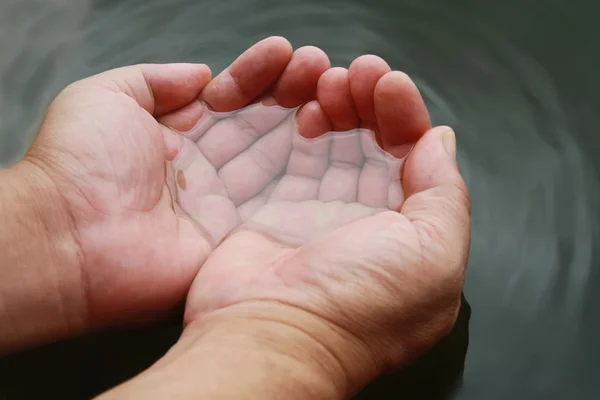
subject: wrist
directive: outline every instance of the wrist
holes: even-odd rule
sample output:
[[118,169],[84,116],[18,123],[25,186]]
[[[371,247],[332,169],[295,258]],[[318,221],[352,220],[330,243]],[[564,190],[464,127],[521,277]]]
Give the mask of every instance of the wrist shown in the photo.
[[297,360],[320,376],[326,377],[329,385],[336,388],[343,398],[354,394],[370,381],[375,378],[379,371],[379,366],[372,358],[364,342],[328,321],[310,312],[294,306],[274,301],[251,301],[230,306],[201,315],[190,320],[186,314],[186,326],[183,337],[187,336],[202,335],[203,330],[217,329],[231,331],[239,324],[238,332],[247,332],[248,340],[259,341],[267,346],[271,353],[282,355]]
[[348,378],[344,367],[334,352],[318,339],[327,329],[306,312],[281,304],[268,304],[258,302],[231,306],[225,309],[215,311],[187,324],[181,339],[191,342],[193,349],[220,346],[232,349],[237,355],[244,351],[249,359],[264,360],[265,376],[270,382],[261,382],[257,388],[265,388],[272,384],[273,396],[266,396],[274,399],[277,390],[281,389],[288,399],[338,399],[346,398],[349,385]]
[[[363,361],[361,353],[341,335],[325,323],[312,315],[296,308],[278,303],[255,302],[236,305],[204,315],[188,323],[179,341],[167,354],[144,373],[107,393],[100,398],[170,398],[177,392],[178,398],[230,398],[261,399],[268,398],[305,399],[346,399],[374,377],[372,372]],[[358,384],[356,370],[361,370],[362,376]]]
[[66,212],[57,188],[42,168],[26,159],[10,168],[0,171],[0,217],[3,223],[0,229],[0,252],[2,256],[0,267],[1,278],[0,283],[0,353],[19,350],[29,346],[41,344],[64,338],[81,332],[85,324],[85,299],[79,267],[80,253],[69,216]]

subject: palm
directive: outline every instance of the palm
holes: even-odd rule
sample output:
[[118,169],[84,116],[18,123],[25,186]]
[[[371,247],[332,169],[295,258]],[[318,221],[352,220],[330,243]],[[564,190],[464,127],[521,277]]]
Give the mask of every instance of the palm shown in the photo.
[[[272,38],[258,43],[246,52],[219,77],[210,81],[210,71],[206,66],[185,64],[136,66],[110,71],[74,84],[61,93],[51,106],[39,135],[29,154],[29,158],[40,162],[57,185],[73,223],[74,232],[81,249],[81,268],[82,296],[87,299],[87,323],[91,329],[117,324],[153,321],[182,306],[190,286],[198,270],[214,247],[213,241],[189,219],[177,216],[166,180],[166,162],[174,157],[177,151],[177,140],[171,129],[186,130],[198,123],[204,111],[197,99],[208,102],[216,111],[231,111],[245,106],[277,82],[280,88],[273,91],[273,95],[283,95],[289,106],[295,107],[311,99],[312,93],[292,89],[296,79],[314,88],[320,75],[330,66],[324,52],[301,48],[293,53],[288,41]],[[207,208],[201,215],[214,215],[215,208]]]
[[[340,136],[308,143],[291,135],[297,124],[301,136],[314,139],[327,132],[365,127],[374,131],[386,150],[395,154],[406,143],[415,142],[430,125],[422,100],[411,81],[390,72],[383,60],[366,57],[355,62],[355,77],[339,79],[340,69],[330,69],[325,54],[314,48],[302,48],[293,53],[285,40],[272,38],[255,45],[207,85],[210,78],[206,68],[184,65],[135,67],[106,73],[66,90],[52,106],[31,154],[44,161],[65,199],[82,250],[82,278],[91,325],[104,325],[135,320],[152,320],[182,304],[199,268],[204,264],[204,271],[196,279],[207,284],[222,275],[233,285],[244,283],[244,276],[231,277],[232,267],[280,258],[287,250],[266,250],[262,232],[301,244],[348,222],[401,203],[396,162],[386,157],[364,136]],[[305,104],[294,114],[295,120],[280,121],[291,112],[276,108],[252,119],[253,107],[217,122],[211,119],[199,98],[217,112],[239,111],[258,98],[292,108]],[[199,284],[190,293],[192,304],[197,292],[213,293]],[[294,165],[295,155],[312,158],[310,163]],[[82,117],[64,122],[60,115],[74,112]],[[260,269],[248,269],[246,278],[261,276]],[[229,268],[215,268],[214,260],[223,258]],[[231,232],[242,223],[255,228]],[[225,283],[219,293],[227,297]],[[212,251],[229,234],[217,251]],[[184,138],[172,132],[186,132]]]
[[382,210],[399,208],[402,202],[402,190],[399,179],[401,160],[393,158],[378,147],[372,132],[358,129],[351,133],[334,134],[330,133],[317,139],[308,140],[298,134],[294,109],[259,106],[249,107],[220,119],[207,129],[196,131],[185,138],[181,151],[172,163],[172,187],[175,192],[176,203],[187,216],[191,217],[216,245],[239,224],[273,235],[286,242],[303,243],[340,226]]
[[[198,274],[187,299],[186,320],[192,322],[207,312],[237,303],[269,299],[307,309],[318,314],[326,311],[333,315],[341,311],[335,305],[338,300],[347,307],[360,306],[344,295],[367,285],[390,288],[390,265],[406,265],[406,276],[419,273],[414,267],[421,263],[420,240],[411,221],[398,213],[404,202],[403,185],[400,181],[401,167],[408,147],[430,128],[426,110],[414,84],[403,75],[390,72],[382,60],[363,58],[355,63],[354,74],[336,68],[323,73],[317,89],[317,102],[301,108],[297,113],[275,118],[283,109],[257,106],[242,111],[218,122],[206,131],[199,131],[186,141],[173,165],[184,185],[177,188],[177,199],[183,210],[209,232],[220,232],[213,238],[217,242],[226,237],[208,259]],[[200,211],[205,204],[204,197],[226,204],[232,216],[227,227],[211,229],[210,221],[203,221]],[[252,137],[225,157],[220,157],[224,142],[239,144],[243,136]],[[215,185],[208,185],[193,161],[210,169]],[[399,158],[394,158],[377,146],[378,142]],[[427,165],[418,160],[422,173],[427,173]],[[237,135],[235,141],[224,139],[224,134]],[[367,249],[381,249],[381,254],[370,254]],[[317,140],[307,140],[295,134],[296,129],[305,137]],[[351,94],[347,86],[357,88]]]
[[[82,103],[77,91],[69,89],[62,93],[53,105],[51,112],[41,131],[39,140],[53,141],[53,131],[61,131],[60,151],[48,154],[59,177],[68,176],[68,180],[57,179],[59,189],[69,203],[86,263],[83,273],[85,285],[90,288],[89,301],[90,319],[101,325],[106,318],[114,321],[114,311],[119,309],[120,319],[126,321],[151,311],[154,318],[180,301],[180,293],[185,292],[197,268],[206,258],[211,250],[188,222],[177,218],[173,211],[168,189],[165,184],[165,147],[163,141],[163,127],[133,99],[110,91],[90,88],[88,100]],[[66,128],[53,125],[53,115],[67,109],[71,112],[87,116]],[[81,140],[81,132],[86,132],[85,140]],[[89,109],[98,111],[90,115]]]
[[[468,199],[450,147],[441,144],[444,128],[432,129],[422,100],[414,84],[403,74],[392,72],[382,60],[366,57],[356,60],[349,70],[330,69],[322,75],[317,86],[317,101],[306,104],[290,116],[282,108],[255,106],[230,115],[208,128],[189,133],[173,163],[173,187],[183,215],[187,215],[218,245],[198,272],[187,298],[185,323],[202,327],[213,317],[227,315],[226,309],[245,318],[272,318],[313,335],[296,317],[310,315],[334,330],[333,335],[368,344],[366,362],[397,367],[398,361],[416,354],[433,344],[453,323],[468,245]],[[376,145],[375,138],[387,152],[399,158],[392,158]],[[409,157],[405,157],[412,142],[415,146]],[[223,210],[228,210],[226,219],[219,218]],[[334,356],[340,360],[347,356],[339,353]],[[210,209],[216,218],[203,212]]]

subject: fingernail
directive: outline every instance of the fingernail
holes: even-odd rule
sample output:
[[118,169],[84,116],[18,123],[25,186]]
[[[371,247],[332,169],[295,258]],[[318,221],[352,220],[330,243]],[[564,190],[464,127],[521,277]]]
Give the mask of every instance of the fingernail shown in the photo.
[[441,137],[442,143],[446,151],[450,156],[455,157],[456,155],[456,139],[454,131],[450,128],[448,128],[441,133]]

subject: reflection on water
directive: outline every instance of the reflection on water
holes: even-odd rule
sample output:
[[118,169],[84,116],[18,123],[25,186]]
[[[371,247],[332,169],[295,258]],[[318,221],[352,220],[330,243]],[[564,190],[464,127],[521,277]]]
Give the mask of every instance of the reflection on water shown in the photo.
[[250,44],[272,33],[286,36],[296,46],[310,44],[322,47],[330,56],[334,65],[344,66],[361,53],[375,53],[387,59],[393,67],[411,73],[424,95],[435,123],[452,125],[458,133],[460,163],[473,196],[473,240],[466,295],[473,308],[463,386],[455,396],[462,399],[529,398],[597,398],[600,392],[596,362],[600,357],[596,339],[600,334],[600,321],[592,305],[600,300],[599,256],[595,247],[600,219],[594,206],[599,203],[600,139],[595,136],[600,78],[596,75],[600,62],[592,39],[598,36],[594,1],[551,0],[541,4],[532,0],[508,0],[500,2],[425,0],[330,1],[234,0],[218,2],[183,0],[4,0],[0,6],[0,162],[7,164],[17,159],[32,139],[49,101],[66,83],[114,66],[140,62],[192,61],[208,63],[217,73]]

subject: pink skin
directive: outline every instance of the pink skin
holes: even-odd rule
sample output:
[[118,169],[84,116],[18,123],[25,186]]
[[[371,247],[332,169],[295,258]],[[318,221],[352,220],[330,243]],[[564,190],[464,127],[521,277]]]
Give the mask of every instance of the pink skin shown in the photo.
[[[196,273],[213,249],[213,245],[188,221],[176,216],[165,180],[165,159],[172,159],[178,152],[181,140],[168,126],[182,130],[194,126],[203,113],[203,103],[210,104],[216,111],[228,111],[244,106],[267,93],[277,82],[276,95],[285,97],[296,106],[311,99],[319,77],[330,65],[324,52],[314,48],[293,50],[287,40],[275,36],[258,43],[237,59],[229,68],[213,79],[208,66],[183,64],[134,66],[113,70],[78,82],[65,89],[51,105],[38,137],[27,155],[27,160],[40,165],[57,185],[68,212],[72,217],[76,239],[81,249],[81,265],[71,267],[67,273],[80,276],[82,287],[68,289],[83,291],[88,304],[67,304],[66,312],[78,315],[85,324],[77,330],[92,330],[114,325],[146,323],[160,319],[181,307]],[[291,94],[286,92],[297,89],[296,75],[312,90]],[[71,119],[64,119],[63,114],[79,116]]]
[[[84,321],[80,331],[155,321],[186,304],[186,325],[201,323],[206,315],[233,305],[261,302],[291,306],[340,328],[344,337],[358,338],[366,358],[351,360],[345,368],[376,363],[378,369],[406,360],[405,350],[420,351],[450,329],[458,309],[468,243],[468,196],[454,159],[453,134],[445,127],[431,129],[428,113],[415,84],[404,74],[392,70],[377,56],[358,57],[347,69],[332,69],[325,53],[311,46],[294,50],[284,38],[272,37],[255,44],[213,80],[207,66],[182,64],[133,66],[107,72],[69,86],[53,103],[25,162],[35,163],[55,183],[73,227],[73,235],[80,249],[79,265],[65,266],[59,272],[83,283],[75,289],[86,304],[65,304],[65,313],[84,317],[64,318]],[[339,131],[362,127],[374,130],[377,141],[389,152],[399,157],[414,145],[403,167],[402,190],[406,198],[399,210],[383,212],[353,221],[342,213],[340,219],[316,238],[317,225],[303,227],[304,236],[313,239],[293,247],[255,231],[242,229],[230,233],[217,249],[215,245],[229,230],[210,228],[224,219],[261,215],[261,223],[276,224],[287,211],[280,208],[261,214],[260,201],[270,195],[293,202],[315,195],[320,200],[336,199],[367,204],[366,210],[383,206],[386,194],[363,187],[382,175],[370,168],[370,179],[361,179],[358,163],[372,159],[372,144],[361,142],[357,136],[338,136],[331,143],[334,161],[358,166],[349,172],[334,168],[319,169],[319,149],[312,154],[314,171],[302,170],[321,179],[318,189],[304,180],[285,179],[280,189],[269,187],[270,178],[242,153],[256,134],[267,148],[280,148],[290,136],[277,135],[276,120],[247,113],[245,121],[206,119],[206,105],[216,112],[234,111],[259,101],[298,108],[297,121],[301,135],[314,139],[332,130]],[[175,211],[165,161],[182,162],[180,169],[192,168],[191,173],[172,171],[170,177],[194,200],[193,193],[230,193],[231,205],[208,195],[194,208],[194,218],[203,222],[203,228]],[[196,139],[207,157],[187,157],[199,147],[188,145],[202,120],[205,133]],[[256,185],[240,179],[240,171],[259,177]],[[292,158],[275,155],[270,161],[285,167]],[[347,191],[326,191],[342,180]],[[342,360],[355,348],[345,348],[338,356]],[[303,212],[314,213],[308,206]]]
[[[330,118],[316,100],[319,78],[330,66],[327,56],[318,48],[306,47],[294,51],[284,38],[272,37],[259,42],[234,61],[230,67],[211,80],[211,71],[204,65],[150,65],[117,69],[77,82],[62,92],[50,108],[39,135],[26,158],[43,166],[59,187],[74,222],[75,230],[82,252],[80,274],[88,303],[82,308],[71,304],[72,312],[85,315],[85,329],[95,329],[102,326],[152,321],[169,313],[181,305],[198,270],[213,250],[213,244],[188,221],[175,215],[165,180],[164,160],[175,157],[181,145],[181,138],[170,130],[185,131],[195,126],[203,114],[205,102],[215,111],[231,111],[265,98],[274,98],[291,108],[309,102],[299,111],[298,120],[303,135],[315,137],[330,130]],[[83,116],[64,125],[60,116],[66,110]],[[395,114],[380,117],[382,126],[398,123]],[[368,80],[372,70],[368,69],[363,76],[357,75],[356,80]],[[359,58],[352,65],[369,64],[372,60]],[[427,112],[424,106],[415,112],[420,120]],[[418,96],[402,102],[423,104]]]
[[[216,123],[195,140],[206,156],[202,165],[210,170],[211,183],[198,183],[196,189],[205,184],[216,194],[227,193],[231,200],[227,206],[220,204],[219,210],[228,210],[231,219],[202,218],[208,204],[193,204],[194,218],[201,221],[207,235],[216,241],[224,239],[206,261],[195,279],[187,299],[185,321],[187,327],[202,326],[214,316],[233,314],[251,315],[258,304],[274,310],[278,322],[294,326],[296,322],[287,318],[285,307],[306,312],[321,323],[330,324],[346,342],[346,346],[336,346],[328,335],[316,338],[338,359],[346,373],[350,394],[383,369],[399,367],[432,345],[451,328],[458,310],[468,247],[468,195],[454,159],[453,134],[445,127],[432,128],[424,103],[414,83],[403,73],[391,71],[384,61],[374,56],[363,56],[354,61],[347,72],[344,68],[329,69],[317,79],[315,99],[304,104],[297,113],[297,129],[305,138],[317,138],[330,131],[343,132],[360,127],[370,129],[385,150],[401,158],[413,149],[405,164],[400,193],[390,193],[367,186],[379,182],[385,190],[390,186],[379,171],[365,167],[377,152],[372,141],[360,141],[360,136],[350,134],[322,141],[301,153],[308,161],[294,157],[294,148],[302,144],[290,143],[285,124],[275,126],[286,114],[280,109],[261,115],[261,109],[251,109]],[[287,174],[273,186],[273,171],[285,167],[292,172],[297,166],[299,174]],[[206,175],[190,168],[185,174],[186,185]],[[180,194],[190,202],[202,196],[202,190],[190,193],[189,184]],[[334,216],[323,224],[315,223],[314,216],[322,213]],[[389,198],[396,199],[397,207],[372,215],[375,209],[390,207]],[[356,170],[336,168],[336,161],[357,166]],[[257,97],[279,99],[281,95],[266,93]],[[261,150],[254,153],[246,151],[250,142]],[[187,141],[182,150],[196,148],[192,141]],[[250,222],[235,231],[230,229],[243,221]],[[325,154],[332,159],[322,163]],[[270,159],[261,164],[260,157]],[[299,330],[311,329],[304,324]],[[211,223],[223,228],[211,228]]]
[[[198,113],[200,117],[179,144],[180,150],[172,165],[180,185],[172,185],[178,204],[191,218],[199,223],[201,231],[215,245],[240,224],[245,223],[293,243],[301,243],[349,222],[388,209],[399,210],[404,199],[399,173],[401,164],[384,159],[369,135],[356,133],[356,128],[365,127],[374,131],[376,140],[397,157],[403,157],[422,134],[431,127],[425,106],[416,87],[407,76],[399,72],[392,72],[384,61],[374,56],[363,56],[353,63],[350,70],[338,67],[328,69],[322,51],[313,47],[298,49],[271,92],[258,95],[263,103],[294,107],[316,95],[317,100],[302,106],[295,122],[284,108],[250,108],[217,121],[207,110]],[[232,84],[230,71],[220,74],[226,81],[218,87],[232,85],[233,93],[231,103],[224,105],[222,91],[216,101],[211,99],[210,107],[219,111],[229,110],[242,103],[239,99],[240,93],[247,93],[243,81]],[[303,136],[314,139],[330,131],[346,132],[311,144],[293,138],[297,127]],[[308,84],[310,67],[325,71],[318,79],[316,87]],[[194,103],[193,108],[203,107],[201,103]],[[237,70],[240,60],[232,65]],[[284,169],[288,174],[279,178]],[[258,97],[253,93],[247,99]]]
[[[294,110],[278,107],[254,105],[230,115],[222,116],[208,129],[194,131],[194,135],[185,135],[179,152],[172,162],[170,179],[172,192],[176,197],[175,205],[199,224],[201,231],[210,238],[215,245],[240,224],[260,230],[289,242],[302,243],[342,225],[386,209],[400,210],[403,199],[399,174],[402,160],[394,159],[379,148],[372,132],[362,131],[332,133],[308,140],[298,135]],[[214,120],[210,112],[204,114],[205,119]]]

